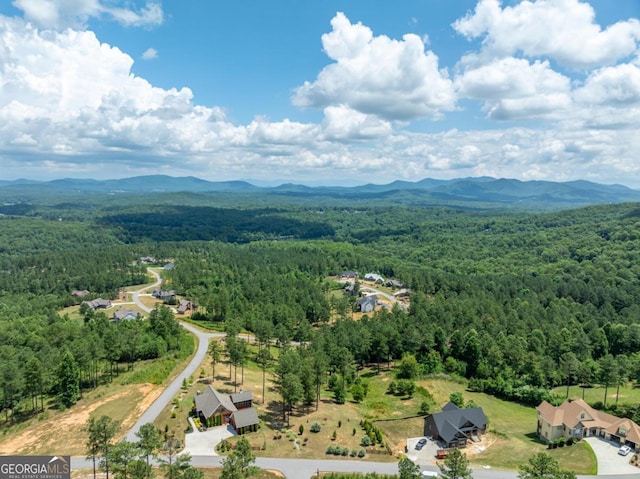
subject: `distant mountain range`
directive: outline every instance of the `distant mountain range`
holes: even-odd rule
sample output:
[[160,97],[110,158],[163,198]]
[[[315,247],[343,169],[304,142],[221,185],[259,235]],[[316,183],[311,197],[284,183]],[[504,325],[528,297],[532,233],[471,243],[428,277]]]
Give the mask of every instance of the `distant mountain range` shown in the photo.
[[211,182],[194,177],[177,177],[154,175],[112,180],[65,179],[42,182],[26,180],[0,181],[0,195],[4,198],[12,197],[26,199],[45,196],[72,195],[129,195],[175,193],[197,193],[254,194],[276,196],[282,198],[316,198],[358,201],[370,201],[400,204],[421,205],[447,204],[452,205],[481,205],[561,208],[584,205],[640,201],[640,191],[620,185],[606,185],[585,181],[556,182],[546,181],[522,181],[514,179],[498,179],[490,177],[465,178],[445,180],[427,178],[416,182],[398,181],[382,185],[369,184],[352,187],[327,186],[313,187],[296,184],[285,184],[275,187],[260,187],[244,181]]

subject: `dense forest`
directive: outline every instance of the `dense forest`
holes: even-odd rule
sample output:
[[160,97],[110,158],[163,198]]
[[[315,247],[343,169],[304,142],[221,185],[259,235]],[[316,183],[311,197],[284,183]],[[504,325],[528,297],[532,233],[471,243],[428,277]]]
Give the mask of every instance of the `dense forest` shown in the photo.
[[[226,331],[251,330],[260,341],[301,341],[310,345],[289,361],[319,384],[303,383],[307,403],[320,383],[329,377],[338,398],[355,378],[355,367],[415,357],[422,375],[442,373],[466,378],[472,388],[534,405],[549,394],[549,388],[563,384],[616,384],[640,379],[640,207],[636,204],[596,206],[549,213],[433,207],[327,205],[323,206],[281,205],[259,209],[216,207],[142,205],[138,197],[135,207],[114,210],[108,199],[92,213],[64,204],[65,216],[0,216],[0,359],[5,366],[0,376],[1,405],[6,418],[35,407],[43,396],[56,397],[61,404],[71,405],[81,389],[110,379],[116,364],[162,356],[181,346],[173,339],[178,325],[166,308],[155,310],[149,321],[114,324],[102,313],[87,313],[80,322],[59,314],[63,307],[80,302],[69,293],[86,288],[95,297],[113,297],[121,287],[147,282],[140,256],[172,259],[176,268],[163,274],[169,287],[200,305],[195,318],[214,323]],[[345,270],[377,273],[411,288],[410,307],[382,308],[353,320],[354,297],[342,295],[343,285],[335,279]],[[284,378],[290,371],[284,362],[275,373]],[[78,391],[68,385],[69,377],[77,379]]]

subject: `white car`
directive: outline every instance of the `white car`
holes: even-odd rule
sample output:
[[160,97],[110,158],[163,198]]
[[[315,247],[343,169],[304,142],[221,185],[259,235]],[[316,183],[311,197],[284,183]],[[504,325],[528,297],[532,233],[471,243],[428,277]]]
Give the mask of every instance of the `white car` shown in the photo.
[[625,456],[631,452],[631,448],[629,446],[625,445],[624,445],[618,450],[618,454],[624,456]]

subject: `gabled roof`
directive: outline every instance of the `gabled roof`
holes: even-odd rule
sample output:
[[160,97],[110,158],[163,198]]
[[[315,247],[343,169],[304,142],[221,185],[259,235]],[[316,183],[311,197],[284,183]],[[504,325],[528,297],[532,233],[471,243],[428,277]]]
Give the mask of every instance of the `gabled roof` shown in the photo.
[[252,401],[253,399],[252,392],[248,390],[244,390],[230,395],[231,399],[231,401],[235,404],[236,404],[247,401]]
[[593,427],[606,428],[612,424],[616,423],[620,419],[615,416],[596,410],[590,406],[582,399],[576,399],[572,401],[567,400],[559,406],[555,407],[546,401],[544,401],[536,408],[541,418],[553,426],[566,426],[572,429],[581,423],[585,427]]
[[605,429],[607,433],[616,435],[632,442],[639,446],[640,443],[640,427],[635,422],[630,419],[626,418],[622,418],[617,421]]
[[259,420],[256,409],[252,407],[248,408],[245,408],[238,411],[234,412],[232,416],[236,429],[253,425],[259,423]]
[[439,435],[444,441],[448,443],[458,439],[462,439],[467,437],[464,430],[475,429],[479,429],[484,430],[488,421],[481,407],[460,409],[453,403],[450,402],[445,405],[440,413],[436,413],[431,416],[436,426]]
[[89,301],[84,301],[83,303],[87,304],[90,308],[95,309],[93,310],[100,308],[109,308],[111,305],[111,301],[106,299],[99,298]]
[[384,279],[381,275],[374,273],[369,273],[365,274],[365,280],[370,280],[378,282],[379,281],[384,281]]
[[193,305],[191,301],[185,299],[181,299],[178,306],[177,311],[182,314],[184,313],[188,310],[193,308]]
[[233,412],[237,412],[237,409],[231,401],[230,397],[217,391],[210,385],[203,391],[203,393],[195,396],[195,400],[196,406],[196,410],[201,411],[206,418],[211,417],[218,409],[221,406],[228,411]]
[[121,320],[129,318],[130,319],[134,319],[138,316],[138,312],[134,310],[124,308],[120,308],[119,310],[114,313],[114,319],[117,321],[121,321]]
[[368,295],[370,296],[365,296],[359,299],[358,299],[357,303],[358,305],[362,305],[370,303],[375,303],[377,300],[377,295]]

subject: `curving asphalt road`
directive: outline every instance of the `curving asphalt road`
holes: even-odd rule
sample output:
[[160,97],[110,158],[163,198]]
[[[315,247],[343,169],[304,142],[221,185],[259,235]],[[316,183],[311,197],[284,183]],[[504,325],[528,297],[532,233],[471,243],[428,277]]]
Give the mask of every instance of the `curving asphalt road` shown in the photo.
[[[180,322],[181,325],[196,336],[198,343],[197,351],[187,366],[167,387],[162,393],[142,415],[126,435],[125,440],[135,443],[138,439],[136,435],[142,425],[153,422],[161,412],[172,400],[177,394],[182,386],[184,378],[188,378],[196,372],[207,355],[208,345],[210,338],[223,335],[219,333],[205,333],[186,323]],[[149,268],[148,271],[157,279],[153,284],[140,289],[133,293],[133,300],[140,309],[147,312],[151,312],[151,308],[144,305],[139,298],[140,294],[149,289],[160,286],[162,280],[159,274]]]

